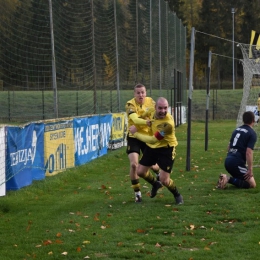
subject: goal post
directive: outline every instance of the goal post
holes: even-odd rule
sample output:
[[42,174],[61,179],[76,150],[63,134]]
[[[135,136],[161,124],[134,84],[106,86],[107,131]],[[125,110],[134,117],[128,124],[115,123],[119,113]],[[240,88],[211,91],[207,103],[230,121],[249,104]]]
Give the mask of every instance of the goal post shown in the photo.
[[[243,76],[244,80],[243,85],[243,94],[237,119],[237,127],[243,124],[242,116],[244,112],[250,110],[254,112],[256,121],[257,121],[259,117],[257,111],[257,101],[260,91],[260,46],[256,45],[244,44],[239,43],[238,46],[241,50],[243,57],[241,61],[243,66]],[[256,124],[254,128],[257,135],[257,142],[255,146],[254,156],[253,163],[254,167],[260,167],[260,124]]]

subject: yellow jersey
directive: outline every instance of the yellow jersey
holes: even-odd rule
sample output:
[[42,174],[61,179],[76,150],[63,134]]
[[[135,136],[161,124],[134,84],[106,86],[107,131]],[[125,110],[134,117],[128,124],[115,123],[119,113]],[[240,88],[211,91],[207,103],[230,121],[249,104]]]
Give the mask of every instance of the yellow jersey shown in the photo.
[[[132,121],[130,117],[129,119],[129,115],[133,113],[136,113],[138,117],[145,119],[149,119],[150,118],[150,114],[149,111],[154,111],[155,103],[155,102],[152,98],[148,97],[146,97],[144,103],[145,104],[140,104],[135,101],[135,98],[132,99],[128,101],[127,102],[125,107],[127,116],[128,118],[128,128],[133,125],[135,125],[140,133],[143,134],[148,134],[149,128],[146,124],[147,123],[141,124],[134,124],[133,119]],[[129,131],[129,136],[133,137],[133,136]]]
[[171,114],[167,113],[165,118],[163,119],[156,119],[154,116],[155,112],[154,111],[151,118],[152,124],[152,126],[151,126],[149,135],[153,135],[157,140],[153,143],[147,143],[148,146],[152,148],[171,147],[175,147],[179,144],[178,143],[175,133],[175,125],[174,120]]

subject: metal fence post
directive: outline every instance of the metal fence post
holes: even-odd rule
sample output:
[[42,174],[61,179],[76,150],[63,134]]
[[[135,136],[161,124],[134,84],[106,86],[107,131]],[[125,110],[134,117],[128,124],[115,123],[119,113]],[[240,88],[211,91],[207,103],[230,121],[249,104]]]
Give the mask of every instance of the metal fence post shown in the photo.
[[56,63],[55,56],[54,43],[54,39],[53,22],[52,5],[52,0],[49,0],[49,4],[50,20],[51,39],[52,55],[52,82],[54,94],[54,114],[57,119],[58,117],[58,107],[57,94],[57,90],[56,73]]

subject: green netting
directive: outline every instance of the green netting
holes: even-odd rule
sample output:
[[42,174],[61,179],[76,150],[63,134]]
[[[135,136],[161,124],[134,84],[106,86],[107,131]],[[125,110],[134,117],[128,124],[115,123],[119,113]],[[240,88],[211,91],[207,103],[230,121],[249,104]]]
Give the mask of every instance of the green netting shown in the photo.
[[[133,96],[133,88],[136,83],[140,82],[146,85],[148,94],[155,99],[159,96],[164,96],[173,102],[186,103],[186,71],[185,61],[186,39],[186,29],[176,15],[169,10],[167,2],[156,0],[117,1],[113,0],[82,0],[64,1],[29,0],[19,2],[14,6],[3,5],[2,10],[0,30],[1,34],[0,43],[0,80],[3,84],[0,91],[0,121],[25,121],[56,118],[55,107],[58,107],[58,117],[64,117],[81,115],[124,111],[125,102]],[[53,40],[50,28],[53,23]],[[57,90],[57,99],[54,95]]]

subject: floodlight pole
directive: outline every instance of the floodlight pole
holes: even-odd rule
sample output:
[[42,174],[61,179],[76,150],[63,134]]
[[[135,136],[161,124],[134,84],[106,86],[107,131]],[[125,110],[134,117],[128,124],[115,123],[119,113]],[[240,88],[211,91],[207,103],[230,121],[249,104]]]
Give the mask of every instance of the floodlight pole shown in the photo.
[[232,59],[233,63],[233,91],[235,88],[235,72],[234,57],[234,20],[235,8],[231,8],[232,18],[232,31],[233,29],[232,35],[232,39],[233,55],[233,61]]

